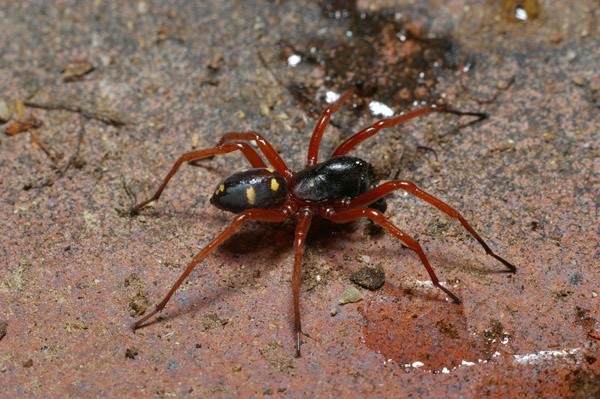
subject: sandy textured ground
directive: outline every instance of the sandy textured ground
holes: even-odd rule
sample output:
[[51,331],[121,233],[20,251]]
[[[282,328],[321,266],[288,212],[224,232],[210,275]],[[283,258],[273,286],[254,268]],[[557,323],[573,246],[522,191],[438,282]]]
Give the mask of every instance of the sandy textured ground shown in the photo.
[[[513,2],[431,1],[416,6],[399,2],[359,2],[356,9],[312,2],[259,1],[231,2],[22,1],[0,6],[3,33],[0,42],[0,112],[12,120],[0,128],[0,215],[3,235],[0,246],[0,397],[296,397],[535,397],[600,397],[600,279],[599,208],[600,188],[600,42],[598,2],[542,2],[540,11],[528,7],[529,21],[515,22]],[[227,225],[231,215],[216,210],[206,202],[219,179],[248,165],[238,154],[183,167],[159,202],[132,219],[121,212],[152,193],[180,153],[212,146],[224,132],[256,130],[267,136],[293,168],[302,167],[308,140],[327,90],[338,92],[358,87],[358,96],[337,114],[323,141],[323,157],[352,132],[377,120],[364,105],[374,99],[397,111],[412,108],[413,101],[445,102],[458,109],[483,111],[490,117],[473,125],[468,118],[433,114],[365,142],[354,154],[370,159],[381,177],[409,179],[458,208],[497,252],[518,266],[517,275],[499,273],[503,267],[486,254],[455,221],[401,192],[388,200],[388,217],[420,241],[439,276],[464,302],[456,306],[429,284],[427,274],[414,253],[367,222],[343,227],[314,222],[305,259],[301,305],[306,337],[301,358],[294,358],[291,307],[291,270],[294,223],[248,225],[198,267],[168,305],[161,320],[133,333],[131,327],[139,312],[160,300],[194,254]],[[360,288],[362,302],[338,306],[351,274],[366,265],[380,266],[387,272],[385,285],[375,292]],[[28,117],[35,117],[41,126],[17,133]]]

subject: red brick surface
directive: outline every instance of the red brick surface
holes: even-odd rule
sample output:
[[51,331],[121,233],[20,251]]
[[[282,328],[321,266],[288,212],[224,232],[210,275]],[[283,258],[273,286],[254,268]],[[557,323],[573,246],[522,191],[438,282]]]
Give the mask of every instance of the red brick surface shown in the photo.
[[[400,192],[388,201],[388,213],[394,222],[420,240],[440,278],[464,300],[457,306],[428,284],[428,276],[415,254],[365,222],[342,228],[315,222],[308,241],[301,304],[306,339],[299,359],[294,358],[291,306],[292,223],[250,225],[226,243],[198,267],[168,305],[161,320],[132,333],[131,303],[152,305],[162,298],[193,255],[225,226],[231,215],[215,210],[206,202],[218,179],[247,165],[239,155],[217,158],[198,167],[184,166],[157,204],[133,219],[119,213],[133,204],[129,189],[140,201],[152,193],[177,157],[194,147],[211,147],[225,131],[259,130],[272,141],[295,169],[302,163],[315,115],[287,90],[296,82],[323,90],[322,68],[308,62],[297,68],[287,67],[281,58],[280,41],[307,46],[307,39],[341,30],[347,22],[327,18],[316,3],[280,2],[85,2],[22,2],[0,6],[3,32],[0,42],[0,100],[13,107],[16,101],[60,102],[99,112],[127,123],[119,127],[66,110],[23,109],[44,123],[30,132],[0,137],[0,216],[3,222],[0,249],[0,322],[5,320],[5,334],[0,340],[0,397],[367,397],[564,397],[587,398],[599,396],[600,283],[599,208],[600,189],[598,60],[600,56],[597,4],[593,1],[544,3],[538,20],[513,24],[491,2],[431,1],[421,5],[359,2],[360,10],[392,7],[418,29],[451,38],[459,66],[439,72],[432,90],[457,108],[487,112],[490,119],[467,127],[454,117],[433,115],[382,135],[357,151],[385,171],[402,157],[409,166],[398,173],[457,207],[495,250],[519,267],[517,275],[508,275],[452,220]],[[384,267],[387,281],[379,291],[364,291],[361,303],[338,306],[339,297],[350,284],[348,276],[367,263]],[[365,111],[361,117],[344,108],[326,135],[323,156],[350,131],[374,121]],[[64,64],[84,58],[96,67],[78,81],[65,82],[60,71]],[[471,60],[470,70],[462,73],[464,59]],[[415,151],[418,145],[435,151]],[[324,104],[311,97],[319,110]]]

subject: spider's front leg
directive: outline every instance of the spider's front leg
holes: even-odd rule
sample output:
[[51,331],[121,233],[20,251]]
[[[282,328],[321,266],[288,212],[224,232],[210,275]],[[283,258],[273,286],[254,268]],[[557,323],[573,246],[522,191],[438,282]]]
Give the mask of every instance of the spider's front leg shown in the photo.
[[342,103],[352,95],[352,91],[348,91],[340,96],[336,101],[324,109],[312,133],[307,156],[307,162],[305,167],[309,167],[315,165],[318,161],[318,154],[321,141],[325,130],[329,123],[332,114],[338,111]]
[[457,219],[470,234],[484,249],[486,253],[500,262],[507,268],[506,272],[516,273],[517,267],[495,253],[461,214],[455,209],[443,201],[421,189],[415,183],[404,180],[396,180],[387,182],[347,202],[346,207],[351,208],[365,206],[374,202],[377,200],[386,196],[394,191],[401,189],[410,193],[424,201],[432,205],[452,218]]
[[340,211],[332,211],[323,216],[336,223],[347,223],[365,217],[370,219],[391,233],[407,245],[411,249],[417,253],[422,263],[426,269],[434,286],[440,289],[444,292],[457,304],[461,302],[459,297],[441,284],[426,256],[420,244],[409,235],[401,230],[393,224],[380,212],[374,209],[365,207],[358,207]]
[[293,300],[294,322],[294,331],[296,335],[296,357],[300,357],[301,335],[305,333],[302,332],[299,302],[301,279],[301,268],[307,232],[310,226],[312,215],[311,209],[307,207],[301,209],[298,214],[299,214],[298,221],[295,232],[294,249],[294,264],[292,278]]
[[145,322],[158,313],[162,311],[172,296],[189,275],[196,266],[201,262],[215,249],[224,241],[238,230],[242,226],[244,222],[251,220],[258,221],[277,222],[281,222],[289,218],[290,214],[286,207],[282,207],[283,210],[259,209],[251,209],[243,212],[237,215],[226,229],[222,232],[208,244],[197,254],[193,258],[179,278],[171,288],[163,300],[147,315],[137,321],[133,325],[133,330],[137,329],[145,324]]

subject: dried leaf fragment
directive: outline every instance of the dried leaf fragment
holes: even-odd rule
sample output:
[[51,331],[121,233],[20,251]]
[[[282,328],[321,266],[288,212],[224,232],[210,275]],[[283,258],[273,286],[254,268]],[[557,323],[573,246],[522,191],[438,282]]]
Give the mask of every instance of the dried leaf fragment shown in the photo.
[[63,80],[66,82],[70,82],[80,80],[87,74],[94,70],[94,65],[88,60],[85,59],[81,60],[76,60],[66,63],[62,66],[61,70],[63,74]]
[[15,135],[28,130],[32,128],[36,128],[42,126],[42,121],[32,116],[25,119],[13,120],[8,123],[5,127],[5,133],[10,136]]

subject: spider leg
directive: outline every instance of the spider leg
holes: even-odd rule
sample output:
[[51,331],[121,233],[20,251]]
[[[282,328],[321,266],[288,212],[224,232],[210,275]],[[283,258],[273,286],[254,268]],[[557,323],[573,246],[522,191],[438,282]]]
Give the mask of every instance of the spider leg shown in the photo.
[[448,289],[441,285],[420,244],[409,235],[401,230],[393,224],[380,212],[371,208],[360,207],[356,208],[330,212],[326,217],[336,223],[347,223],[363,217],[367,217],[387,230],[407,245],[411,249],[417,253],[422,263],[425,267],[433,284],[444,292],[457,304],[461,302],[459,298]]
[[406,191],[437,208],[452,218],[457,219],[470,234],[484,249],[486,253],[500,262],[507,268],[507,272],[515,273],[518,268],[494,252],[460,213],[455,209],[441,200],[419,188],[417,185],[409,181],[398,180],[384,183],[377,187],[355,198],[350,200],[344,205],[350,208],[355,207],[365,206],[379,199],[384,197],[394,191],[401,189]]
[[179,278],[171,288],[163,300],[147,315],[137,321],[133,325],[133,330],[137,329],[146,323],[145,322],[158,313],[162,311],[172,296],[189,275],[196,266],[205,259],[208,254],[209,254],[224,241],[238,230],[242,226],[245,221],[253,220],[258,221],[281,222],[289,218],[289,214],[283,210],[251,209],[237,215],[226,229],[222,232],[208,244],[197,254],[193,258]]
[[318,161],[318,156],[319,148],[324,131],[329,123],[332,114],[338,110],[343,102],[353,94],[349,91],[340,96],[338,100],[328,106],[322,113],[316,125],[311,138],[309,146],[306,167],[314,166]]
[[301,280],[301,268],[305,246],[305,241],[308,230],[310,226],[312,215],[311,209],[307,207],[301,209],[299,212],[299,217],[295,232],[294,251],[294,263],[292,279],[293,300],[294,320],[294,331],[296,335],[296,357],[300,357],[301,336],[302,332],[300,314],[299,299]]
[[291,177],[293,173],[287,166],[281,157],[268,140],[258,133],[254,132],[246,132],[242,133],[238,132],[229,132],[222,136],[218,143],[218,146],[222,145],[226,142],[234,140],[245,140],[249,141],[252,140],[256,142],[259,148],[265,157],[277,171],[287,178]]
[[462,116],[465,115],[478,117],[480,121],[484,119],[488,116],[482,113],[472,112],[463,112],[441,107],[426,107],[410,111],[391,118],[383,119],[365,128],[347,139],[337,147],[337,149],[332,153],[331,157],[344,155],[359,144],[368,138],[378,133],[380,130],[393,127],[401,123],[416,117],[429,114],[433,112],[444,113],[449,113]]
[[184,154],[179,157],[153,196],[137,205],[130,210],[130,214],[133,215],[137,214],[141,209],[149,203],[158,200],[166,186],[170,180],[180,167],[184,163],[202,159],[216,155],[229,153],[237,150],[241,151],[254,168],[262,168],[267,166],[254,149],[246,143],[235,142],[225,144],[212,148],[194,151]]

